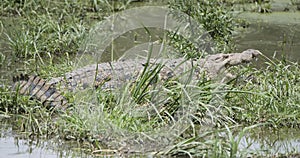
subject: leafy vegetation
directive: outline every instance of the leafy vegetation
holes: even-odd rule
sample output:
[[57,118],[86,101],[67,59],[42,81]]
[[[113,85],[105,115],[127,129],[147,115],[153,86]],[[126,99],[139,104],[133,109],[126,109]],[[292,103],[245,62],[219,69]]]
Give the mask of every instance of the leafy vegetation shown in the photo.
[[[205,30],[207,31],[214,41],[216,45],[216,52],[231,52],[234,48],[232,32],[234,28],[235,22],[232,15],[223,3],[222,4],[219,0],[215,0],[193,1],[172,0],[168,2],[171,9],[178,10],[188,15],[200,24],[202,24]],[[181,41],[184,41],[180,38],[178,39],[174,38],[177,43],[181,45],[186,45]],[[194,50],[190,57],[198,56],[199,50]],[[181,21],[188,22],[191,20],[189,19],[183,19],[180,17],[178,17]],[[182,52],[189,52],[187,49]],[[187,46],[182,48],[188,48]],[[193,30],[190,31],[193,32]],[[189,28],[192,29],[194,28]]]
[[[239,120],[239,122],[252,123],[266,123],[271,126],[278,127],[299,127],[299,118],[300,114],[297,110],[300,104],[299,99],[299,85],[300,87],[299,78],[299,71],[300,71],[298,63],[289,62],[285,60],[279,61],[275,59],[273,60],[268,59],[269,61],[266,66],[264,70],[251,69],[247,75],[249,75],[247,82],[238,86],[233,89],[235,91],[228,94],[229,102],[230,105],[240,107],[234,111],[233,117]],[[249,93],[242,93],[244,92],[251,92]]]
[[[0,14],[3,18],[13,16],[19,26],[12,30],[8,30],[6,33],[9,43],[10,48],[15,56],[29,58],[35,57],[44,56],[51,56],[56,54],[73,53],[73,54],[77,52],[81,43],[84,38],[84,36],[90,28],[91,24],[92,23],[98,20],[102,20],[103,17],[111,13],[116,9],[114,3],[110,3],[106,0],[100,1],[48,1],[40,0],[42,1],[27,0],[29,1],[2,1],[0,8]],[[119,3],[118,7],[125,9],[128,4],[124,1]]]
[[[241,66],[231,71],[243,73],[227,83],[217,83],[202,76],[197,83],[182,83],[176,79],[160,82],[157,75],[161,68],[161,64],[154,67],[146,67],[142,74],[135,83],[129,83],[116,90],[106,91],[100,89],[96,91],[89,89],[77,93],[65,92],[73,106],[66,111],[54,111],[48,110],[40,103],[27,96],[21,96],[17,93],[12,93],[10,87],[0,85],[0,119],[11,119],[12,123],[28,136],[34,135],[51,138],[56,137],[66,140],[74,140],[91,144],[83,150],[89,153],[98,156],[106,155],[111,153],[122,156],[135,155],[219,157],[244,157],[262,153],[254,153],[239,146],[242,139],[251,130],[256,130],[260,127],[300,127],[300,114],[298,109],[300,105],[299,64],[284,60],[279,61],[265,57],[266,67],[258,69]],[[74,65],[72,59],[92,24],[113,12],[130,7],[131,1],[124,1],[118,2],[104,0],[96,1],[11,1],[5,0],[0,5],[0,12],[1,18],[14,17],[13,24],[18,21],[18,27],[11,30],[4,30],[11,50],[16,58],[28,61],[34,59],[34,64],[42,63],[39,67],[38,74],[45,78],[60,76],[71,69]],[[188,1],[173,0],[169,2],[169,7],[186,13],[203,25],[217,43],[217,51],[228,52],[233,49],[232,32],[236,23],[228,9],[229,1],[225,4],[218,0]],[[173,39],[171,43],[191,57],[200,56],[196,49],[182,37],[170,34]],[[0,64],[8,58],[0,52]],[[153,82],[157,83],[154,87]]]

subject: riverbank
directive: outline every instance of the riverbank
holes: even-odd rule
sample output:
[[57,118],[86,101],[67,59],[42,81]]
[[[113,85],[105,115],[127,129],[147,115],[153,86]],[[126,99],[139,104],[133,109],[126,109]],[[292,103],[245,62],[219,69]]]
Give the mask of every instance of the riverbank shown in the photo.
[[[260,56],[259,61],[266,64],[259,69],[246,65],[231,69],[238,76],[226,84],[213,82],[203,78],[195,85],[185,85],[175,80],[168,81],[157,87],[148,85],[150,72],[139,78],[145,84],[129,83],[119,90],[107,91],[90,89],[74,93],[62,90],[63,95],[72,103],[71,108],[66,111],[54,112],[47,109],[38,101],[11,92],[9,85],[0,88],[0,122],[6,122],[11,119],[12,133],[23,133],[25,138],[36,137],[37,141],[45,139],[53,139],[61,143],[76,142],[82,146],[72,148],[82,151],[92,156],[134,156],[138,155],[157,156],[179,156],[224,157],[267,156],[271,157],[292,156],[300,153],[295,147],[299,137],[297,130],[300,124],[299,99],[300,86],[299,79],[300,70],[297,61],[299,44],[297,44],[299,31],[295,20],[299,20],[297,12],[293,13],[292,9],[287,12],[249,13],[242,9],[228,10],[229,2],[225,5],[219,5],[213,1],[206,4],[197,5],[192,3],[184,4],[174,1],[168,1],[171,8],[185,12],[202,24],[214,40],[219,51],[225,52],[240,51],[250,48],[258,49],[268,56]],[[53,3],[29,1],[25,5],[17,2],[13,3],[8,2],[1,4],[1,15],[3,19],[13,16],[19,24],[16,28],[12,29],[16,22],[10,24],[2,19],[1,38],[4,43],[1,49],[2,58],[1,71],[1,78],[9,82],[11,75],[22,73],[37,74],[46,79],[59,76],[77,67],[77,52],[90,33],[91,27],[108,19],[108,15],[123,11],[136,5],[154,4],[150,2],[145,3],[124,1],[119,3],[93,2],[81,1],[77,3],[56,1]],[[177,55],[194,57],[201,54],[193,47],[195,43],[174,35],[167,39],[179,53]],[[145,31],[135,32],[127,36],[120,35],[124,42],[132,39],[134,44],[141,44],[140,35],[148,36],[151,29]],[[244,4],[236,2],[236,6],[249,6],[250,11],[263,12],[263,7],[267,11],[268,2]],[[281,135],[278,141],[263,132],[270,131],[275,133],[284,129],[288,136]],[[276,52],[289,55],[281,60],[273,59],[272,55]],[[279,144],[283,142],[291,142],[290,147],[283,143],[280,147],[271,145],[270,141]],[[159,43],[165,40],[156,37],[154,42]],[[250,140],[250,144],[245,145],[246,140]],[[241,11],[238,17],[232,16]],[[181,109],[190,109],[180,113]],[[259,151],[260,145],[265,147]],[[292,8],[297,8],[296,2]],[[100,41],[105,39],[96,39]]]

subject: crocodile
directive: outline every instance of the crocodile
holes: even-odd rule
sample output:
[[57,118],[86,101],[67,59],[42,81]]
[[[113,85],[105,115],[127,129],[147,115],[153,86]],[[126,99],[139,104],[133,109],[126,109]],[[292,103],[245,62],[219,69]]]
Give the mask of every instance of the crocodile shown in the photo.
[[[18,92],[23,95],[27,95],[40,101],[44,105],[51,108],[58,108],[64,110],[67,106],[68,101],[59,91],[67,90],[72,92],[90,87],[105,89],[114,89],[121,86],[122,84],[136,81],[146,67],[150,71],[154,70],[156,66],[161,66],[158,73],[161,80],[169,80],[167,79],[178,77],[184,74],[190,74],[192,81],[197,81],[204,72],[208,78],[212,79],[217,78],[222,71],[228,74],[226,71],[229,67],[249,62],[256,58],[261,53],[259,50],[249,49],[240,53],[222,54],[224,53],[209,55],[205,58],[195,59],[190,59],[188,60],[183,58],[175,59],[136,59],[116,61],[90,65],[84,67],[65,74],[65,75],[61,77],[53,78],[48,82],[38,76],[22,75],[13,78],[14,83],[13,85],[14,89],[18,89]],[[231,74],[226,76],[232,76]]]
[[19,94],[23,95],[27,95],[35,99],[39,100],[42,104],[46,106],[46,107],[63,109],[63,110],[67,107],[66,105],[68,102],[66,98],[55,88],[53,84],[48,83],[43,79],[38,76],[34,75],[29,76],[28,74],[23,75],[22,73],[21,75],[13,77],[13,81],[14,83],[12,87],[12,89],[17,91]]

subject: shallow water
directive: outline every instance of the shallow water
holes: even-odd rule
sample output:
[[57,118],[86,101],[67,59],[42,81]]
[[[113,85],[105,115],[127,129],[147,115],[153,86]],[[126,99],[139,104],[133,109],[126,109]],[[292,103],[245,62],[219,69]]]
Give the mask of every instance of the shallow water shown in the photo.
[[298,62],[300,59],[300,12],[281,12],[279,13],[266,14],[248,13],[244,13],[238,16],[241,18],[247,19],[250,23],[248,28],[242,29],[243,33],[236,35],[237,51],[241,51],[245,49],[252,48],[260,50],[264,54],[269,57],[273,57],[274,56],[278,58],[284,57],[292,61]]
[[12,126],[5,121],[1,120],[0,131],[0,157],[11,158],[48,158],[67,157],[65,158],[74,157],[83,157],[87,158],[91,156],[89,156],[79,150],[74,149],[80,149],[80,144],[75,142],[70,143],[68,144],[62,140],[52,139],[37,139],[39,138],[32,139],[28,139],[23,138],[20,132],[12,129]]
[[287,153],[291,154],[292,153],[300,153],[300,133],[298,129],[291,129],[287,128],[277,129],[260,128],[256,128],[252,130],[251,130],[243,137],[242,138],[239,145],[239,149],[242,151],[244,149],[248,152],[256,152],[261,153],[267,155],[285,154]]
[[1,156],[5,156],[7,158],[15,158],[34,157],[52,158],[61,157],[69,157],[62,152],[62,153],[58,153],[57,151],[49,149],[47,149],[47,145],[44,141],[45,146],[38,146],[28,141],[30,140],[20,140],[14,136],[5,136],[7,137],[0,138],[0,150]]
[[[280,59],[284,58],[296,62],[300,61],[300,12],[283,12],[279,13],[265,14],[249,13],[245,13],[238,15],[239,18],[246,19],[249,23],[246,28],[239,28],[237,32],[234,34],[234,38],[236,45],[236,52],[241,52],[250,48],[260,50],[265,55],[270,58],[274,57]],[[149,35],[144,29],[139,29],[128,32],[115,40],[117,44],[111,45],[106,49],[101,57],[101,61],[111,61],[111,52],[114,52],[114,59],[125,58],[134,58],[139,55],[146,56],[145,52],[149,51],[149,43],[147,43]],[[149,29],[151,32],[152,41],[151,42],[159,40],[159,34],[164,34],[163,30]],[[157,56],[162,44],[155,43],[152,54]],[[176,54],[175,50],[170,47],[166,49],[166,55],[171,53]],[[261,64],[266,60],[261,60],[255,64]],[[139,40],[132,40],[137,39]]]

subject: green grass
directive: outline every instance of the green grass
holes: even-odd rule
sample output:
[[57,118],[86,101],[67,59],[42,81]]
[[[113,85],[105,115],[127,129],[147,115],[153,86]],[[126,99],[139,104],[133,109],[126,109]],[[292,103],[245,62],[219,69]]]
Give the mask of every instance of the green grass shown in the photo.
[[[239,141],[249,129],[254,129],[258,126],[278,128],[282,126],[287,127],[298,127],[299,115],[297,111],[299,104],[299,85],[298,80],[299,68],[296,63],[275,62],[271,61],[268,67],[257,70],[246,68],[243,75],[248,77],[248,82],[232,82],[221,89],[215,89],[215,84],[202,78],[197,85],[183,85],[175,80],[171,80],[157,86],[150,86],[146,92],[137,93],[135,89],[141,89],[152,78],[147,75],[147,70],[140,79],[147,81],[143,84],[128,84],[119,90],[111,91],[104,91],[100,90],[96,92],[89,90],[76,94],[73,107],[63,114],[54,114],[41,107],[35,102],[24,97],[9,93],[5,89],[1,89],[1,107],[2,115],[9,117],[17,116],[17,126],[21,126],[26,133],[31,134],[51,137],[52,134],[58,134],[61,138],[84,141],[94,144],[94,148],[85,150],[91,152],[105,149],[114,150],[127,147],[135,154],[144,154],[148,152],[157,155],[184,155],[214,157],[229,157],[242,156],[248,154],[247,150],[241,151],[238,147]],[[160,102],[156,104],[157,98],[151,98],[151,93],[160,96],[162,101],[167,101],[164,105]],[[221,94],[225,99],[215,103],[216,96]],[[234,132],[242,125],[248,127],[238,133]],[[139,96],[143,96],[143,100],[136,100]],[[184,113],[177,112],[185,108]],[[51,119],[56,116],[55,122]]]
[[[27,96],[21,96],[16,93],[12,93],[9,87],[0,87],[0,120],[11,119],[19,132],[24,132],[27,136],[56,137],[66,141],[71,140],[89,144],[84,150],[88,153],[101,156],[112,152],[125,156],[133,154],[142,155],[169,156],[227,157],[244,157],[248,154],[254,154],[246,149],[238,149],[241,138],[246,135],[248,131],[254,131],[261,127],[271,127],[275,129],[283,127],[299,127],[300,120],[299,109],[300,92],[299,77],[300,71],[298,63],[294,63],[289,61],[264,58],[267,66],[258,69],[240,66],[231,70],[240,73],[237,78],[222,84],[207,80],[204,76],[196,83],[183,83],[176,79],[161,82],[157,75],[161,68],[161,64],[154,67],[145,67],[142,74],[135,83],[129,83],[116,90],[108,91],[88,89],[77,93],[65,92],[72,105],[67,111],[61,112],[47,110],[37,101],[31,99]],[[0,5],[0,14],[4,19],[11,16],[19,23],[18,27],[11,30],[1,29],[1,33],[5,34],[9,42],[9,46],[16,59],[21,59],[31,66],[32,71],[45,78],[61,76],[75,67],[73,58],[91,26],[98,20],[102,20],[105,16],[115,11],[125,9],[131,2],[123,1],[117,4],[106,1],[80,1],[76,3],[72,1],[29,1],[4,1]],[[199,22],[204,23],[213,38],[220,42],[217,46],[220,51],[229,51],[235,47],[231,36],[235,23],[226,7],[214,1],[208,2],[204,5],[189,3],[189,8],[183,2],[172,1],[171,7],[184,11],[194,16]],[[185,39],[175,35],[170,43],[192,57],[200,56]],[[0,64],[7,59],[6,54],[0,53]],[[200,17],[204,11],[206,15]]]
[[[182,150],[188,152],[192,155],[199,154],[204,154],[198,152],[197,148],[202,148],[211,147],[206,150],[206,154],[210,154],[213,150],[214,145],[220,146],[219,153],[215,153],[216,157],[229,154],[230,147],[225,149],[222,145],[229,146],[230,143],[217,136],[218,132],[227,130],[217,129],[213,126],[223,126],[227,124],[234,125],[232,121],[226,119],[222,112],[224,110],[222,106],[216,107],[207,103],[209,97],[199,97],[202,93],[206,93],[207,88],[209,85],[201,87],[190,85],[183,85],[177,82],[171,87],[167,84],[160,87],[152,87],[147,91],[147,95],[142,92],[137,94],[135,89],[143,89],[144,84],[135,83],[133,86],[127,85],[119,91],[105,92],[99,91],[96,95],[101,96],[98,103],[91,104],[92,97],[81,98],[75,101],[72,115],[66,115],[61,121],[63,132],[69,134],[65,137],[71,137],[75,139],[80,139],[88,137],[94,142],[104,143],[105,146],[109,146],[116,150],[120,148],[129,148],[134,152],[143,154],[149,152],[157,152],[158,156],[167,154],[174,155],[180,154]],[[145,72],[145,76],[141,76],[141,79],[151,79]],[[143,101],[134,99],[135,98],[140,98],[136,96],[143,96]],[[152,98],[150,93],[155,93],[155,96],[162,96],[158,97]],[[210,124],[199,128],[199,123],[204,124]],[[184,146],[190,146],[189,143],[193,143],[190,148],[184,149]],[[90,91],[91,94],[86,96],[96,96]],[[207,139],[207,143],[202,141]],[[174,80],[169,83],[173,84]],[[161,103],[167,101],[166,104]],[[218,141],[212,143],[211,141]],[[194,148],[196,144],[199,144]]]
[[[300,71],[298,63],[295,63],[284,60],[280,61],[267,59],[270,60],[266,62],[266,68],[263,68],[263,70],[251,69],[245,75],[249,78],[248,82],[233,88],[234,92],[232,92],[227,96],[229,99],[229,105],[233,105],[241,108],[234,112],[233,117],[241,121],[239,122],[252,123],[267,123],[271,126],[278,127],[282,126],[285,127],[299,127],[299,113],[298,109],[300,105],[299,98],[300,100],[299,90],[300,86],[299,79],[299,73]],[[243,93],[243,91],[248,92],[250,93]]]
[[[9,41],[9,46],[15,56],[25,58],[33,58],[43,60],[42,57],[50,57],[56,54],[71,53],[75,53],[78,49],[81,42],[88,27],[83,24],[78,16],[71,14],[63,15],[63,13],[60,15],[56,15],[52,13],[40,14],[34,12],[24,18],[17,17],[19,22],[18,28],[15,30],[9,30],[6,34]],[[65,19],[59,19],[65,17],[69,17]]]
[[[54,55],[62,55],[65,53],[76,54],[85,36],[94,22],[101,20],[106,16],[114,12],[114,10],[124,10],[131,1],[111,2],[106,0],[96,1],[63,1],[57,0],[53,1],[43,0],[38,1],[30,0],[26,1],[3,1],[0,6],[0,16],[5,20],[8,16],[11,19],[15,20],[12,25],[17,24],[17,26],[12,29],[6,29],[5,33],[9,42],[9,46],[13,54],[19,58],[23,58],[28,59],[32,58],[42,60],[46,57],[50,57]],[[8,27],[5,22],[3,26]]]
[[5,58],[6,58],[4,54],[0,53],[0,66],[2,66],[3,62],[4,64]]
[[[215,52],[229,52],[234,49],[234,45],[232,41],[232,37],[231,34],[233,30],[235,23],[232,14],[226,7],[223,3],[218,0],[191,1],[171,0],[169,3],[169,7],[173,9],[178,10],[188,15],[194,19],[198,23],[203,25],[203,27],[207,32],[211,36],[215,43]],[[184,47],[183,41],[179,38],[178,40],[175,35],[175,41]],[[189,19],[184,19],[181,17],[176,17],[181,21],[185,22],[189,22]],[[190,56],[195,57],[193,54],[197,54],[199,51],[198,49]],[[187,49],[182,52],[192,53]],[[193,28],[190,28],[192,33],[196,34],[196,32],[193,32]]]
[[[200,80],[197,86],[193,85],[183,85],[174,79],[155,87],[147,87],[145,83],[152,79],[146,73],[140,80],[147,80],[142,84],[126,85],[118,91],[104,91],[100,90],[96,93],[89,90],[77,93],[74,97],[74,106],[66,112],[61,114],[54,114],[44,108],[38,103],[26,97],[11,93],[9,89],[1,89],[1,115],[10,118],[16,118],[16,126],[22,127],[22,131],[31,135],[36,135],[50,137],[57,134],[61,138],[87,142],[94,144],[94,148],[85,149],[91,152],[105,149],[116,150],[123,147],[121,141],[135,153],[142,154],[150,150],[157,155],[186,155],[214,157],[235,157],[236,155],[247,154],[247,150],[242,152],[237,148],[239,141],[234,139],[238,125],[249,126],[253,129],[261,123],[268,127],[299,127],[299,115],[297,111],[299,104],[299,85],[298,80],[299,68],[296,63],[272,62],[269,66],[260,70],[245,68],[243,75],[249,79],[248,83],[241,82],[225,85],[225,89],[215,89],[216,84],[204,79]],[[160,100],[168,102],[155,104],[151,94],[162,96]],[[214,102],[217,95],[225,96],[223,102]],[[178,115],[186,119],[178,120],[177,112],[184,108],[186,112]],[[148,90],[137,93],[134,89],[141,89],[144,85]],[[245,131],[240,131],[239,138],[244,135]],[[136,100],[140,95],[143,100]],[[139,147],[142,141],[144,148]],[[54,116],[56,121],[52,120]]]

